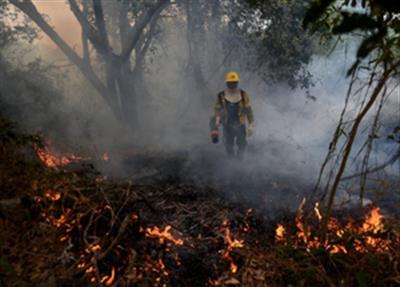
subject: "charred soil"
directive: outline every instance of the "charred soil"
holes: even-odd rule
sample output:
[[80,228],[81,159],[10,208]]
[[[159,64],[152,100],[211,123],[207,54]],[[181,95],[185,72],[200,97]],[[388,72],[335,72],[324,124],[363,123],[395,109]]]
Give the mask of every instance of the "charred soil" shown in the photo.
[[[176,171],[167,172],[157,181],[150,181],[151,173],[135,180],[110,180],[98,172],[89,164],[75,168],[68,164],[56,169],[45,166],[37,154],[38,139],[18,134],[13,131],[6,136],[2,135],[0,146],[0,175],[1,183],[0,206],[0,286],[367,286],[400,286],[399,259],[400,242],[397,223],[376,214],[378,209],[365,210],[364,214],[349,221],[350,212],[332,221],[326,241],[320,240],[318,212],[308,213],[299,208],[298,214],[288,213],[278,222],[265,220],[260,210],[254,210],[245,203],[232,203],[213,187],[188,183],[176,176]],[[154,157],[153,162],[145,161],[152,166],[161,165],[162,159]],[[182,168],[180,158],[173,158],[174,168]],[[138,156],[134,159],[138,167],[142,159]],[[371,219],[371,214],[375,214],[377,218]]]

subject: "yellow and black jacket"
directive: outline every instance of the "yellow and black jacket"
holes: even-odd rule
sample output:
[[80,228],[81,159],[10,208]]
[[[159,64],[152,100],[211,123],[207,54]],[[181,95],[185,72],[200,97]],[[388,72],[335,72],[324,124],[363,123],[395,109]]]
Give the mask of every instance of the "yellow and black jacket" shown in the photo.
[[[248,124],[252,125],[254,122],[254,117],[253,110],[251,106],[249,97],[247,93],[243,90],[240,90],[241,95],[241,99],[239,103],[239,117],[241,126],[246,124],[246,118],[248,123]],[[218,94],[217,100],[214,107],[215,111],[215,116],[220,119],[223,124],[227,124],[227,118],[226,116],[227,112],[226,105],[225,92],[223,91]]]

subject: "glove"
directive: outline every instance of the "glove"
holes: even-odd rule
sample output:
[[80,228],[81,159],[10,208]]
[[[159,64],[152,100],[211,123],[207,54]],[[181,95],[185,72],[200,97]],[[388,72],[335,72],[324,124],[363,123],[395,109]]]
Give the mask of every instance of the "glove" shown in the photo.
[[219,128],[221,124],[221,119],[218,115],[215,119],[215,124],[217,128]]
[[255,127],[254,124],[253,124],[249,125],[249,126],[247,130],[247,135],[248,137],[252,137],[253,136]]

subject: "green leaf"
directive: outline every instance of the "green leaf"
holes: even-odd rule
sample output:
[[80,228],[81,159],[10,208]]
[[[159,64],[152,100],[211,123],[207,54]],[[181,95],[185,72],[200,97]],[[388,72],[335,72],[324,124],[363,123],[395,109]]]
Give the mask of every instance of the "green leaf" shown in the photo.
[[303,20],[303,28],[305,29],[307,28],[309,24],[313,23],[319,19],[326,11],[326,9],[335,1],[333,0],[319,0],[312,2],[311,6],[306,13],[306,14]]
[[343,18],[340,24],[339,24],[332,29],[333,34],[342,34],[351,32],[358,29],[363,30],[372,30],[378,27],[378,24],[375,20],[369,16],[364,14],[352,13],[342,13]]
[[362,59],[366,57],[375,49],[379,46],[382,41],[382,40],[386,33],[382,32],[380,33],[374,34],[371,36],[363,40],[357,52],[357,57],[360,59]]

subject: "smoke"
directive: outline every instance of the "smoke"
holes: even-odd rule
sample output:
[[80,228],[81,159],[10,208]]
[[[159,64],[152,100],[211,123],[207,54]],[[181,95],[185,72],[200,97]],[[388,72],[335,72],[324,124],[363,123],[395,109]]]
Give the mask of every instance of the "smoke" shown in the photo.
[[[224,89],[224,76],[226,71],[246,65],[222,63],[225,55],[217,38],[208,38],[204,45],[203,71],[210,96],[204,100],[204,93],[187,67],[189,54],[186,28],[181,19],[163,19],[160,23],[163,36],[156,40],[152,52],[147,56],[144,83],[148,91],[142,91],[143,97],[139,96],[139,115],[141,126],[139,132],[133,133],[114,119],[104,102],[73,66],[62,68],[68,76],[60,81],[60,92],[64,97],[56,112],[62,111],[64,125],[55,128],[68,142],[78,146],[92,147],[109,153],[112,160],[108,165],[100,164],[97,168],[114,177],[141,180],[186,181],[202,186],[210,186],[223,191],[232,200],[256,205],[272,213],[279,209],[295,209],[302,198],[311,192],[343,107],[349,80],[345,75],[352,61],[343,61],[345,46],[328,56],[316,54],[307,68],[314,77],[315,85],[310,90],[292,89],[285,83],[266,83],[253,73],[240,68],[241,88],[248,92],[254,109],[256,124],[255,135],[249,139],[247,153],[243,161],[229,159],[225,156],[223,144],[214,145],[210,142],[208,124],[218,92]],[[58,50],[39,41],[37,53],[46,61],[52,63],[61,57]],[[34,122],[38,125],[49,125],[50,119],[36,114],[30,114],[26,109],[24,121]],[[350,111],[356,107],[357,102],[351,102]],[[400,103],[398,98],[391,98],[395,105]],[[387,114],[399,112],[395,108]],[[350,55],[354,49],[355,44],[350,47]],[[358,151],[361,142],[353,149]],[[57,13],[50,17],[59,17]],[[354,165],[347,172],[354,170]]]

